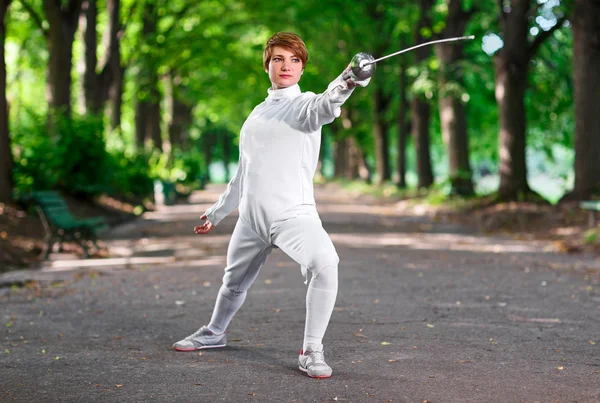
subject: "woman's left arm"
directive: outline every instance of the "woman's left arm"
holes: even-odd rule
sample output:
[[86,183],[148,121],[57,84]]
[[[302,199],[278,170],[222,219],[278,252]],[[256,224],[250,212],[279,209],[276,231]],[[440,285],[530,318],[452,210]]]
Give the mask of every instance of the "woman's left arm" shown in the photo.
[[330,83],[326,91],[320,94],[315,94],[307,93],[300,102],[296,117],[302,127],[303,131],[310,132],[316,131],[322,126],[331,122],[341,115],[341,106],[350,96],[356,86],[364,87],[369,84],[370,78],[360,81],[354,81],[350,79],[343,79],[344,73],[338,76],[335,80]]

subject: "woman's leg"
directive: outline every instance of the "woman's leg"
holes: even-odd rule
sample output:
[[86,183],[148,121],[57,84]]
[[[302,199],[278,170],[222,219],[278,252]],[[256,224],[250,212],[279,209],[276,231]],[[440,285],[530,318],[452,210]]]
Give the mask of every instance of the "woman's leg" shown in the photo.
[[307,291],[306,302],[306,320],[303,347],[305,352],[312,345],[322,348],[322,341],[334,308],[338,287],[338,265],[339,259],[332,241],[322,226],[320,219],[311,215],[300,215],[280,224],[272,235],[273,243],[289,256],[312,273],[312,277]]
[[223,284],[219,291],[211,319],[208,327],[213,333],[218,334],[224,333],[233,317],[245,300],[248,290],[257,277],[261,268],[273,247],[262,240],[240,220],[238,220],[229,245],[227,256],[227,265],[223,279]]

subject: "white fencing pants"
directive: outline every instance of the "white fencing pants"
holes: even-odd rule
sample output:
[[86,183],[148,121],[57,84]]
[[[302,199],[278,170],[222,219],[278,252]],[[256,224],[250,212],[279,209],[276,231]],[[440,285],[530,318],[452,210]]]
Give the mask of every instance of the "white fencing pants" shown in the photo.
[[239,218],[230,241],[227,257],[227,265],[223,279],[223,284],[219,292],[209,327],[215,333],[224,333],[231,320],[244,301],[248,290],[257,277],[259,272],[267,257],[274,247],[277,247],[302,266],[305,276],[308,269],[313,275],[309,286],[306,299],[306,315],[304,347],[308,344],[321,344],[334,307],[338,287],[337,270],[339,259],[332,242],[322,225],[319,217],[309,214],[303,214],[274,223],[271,229],[271,243],[267,242]]

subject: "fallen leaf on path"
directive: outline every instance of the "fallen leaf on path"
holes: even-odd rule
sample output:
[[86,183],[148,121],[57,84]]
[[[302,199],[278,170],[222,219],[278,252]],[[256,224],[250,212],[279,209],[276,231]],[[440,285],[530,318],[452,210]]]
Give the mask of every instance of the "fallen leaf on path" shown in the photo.
[[230,340],[234,342],[238,342],[242,341],[242,340],[238,338],[235,338],[233,339]]
[[115,387],[118,388],[124,387],[123,386],[123,384],[116,384]]
[[385,342],[381,342],[381,345],[385,346],[390,345],[391,345],[391,343],[384,341]]
[[254,346],[261,347],[259,346],[263,346],[266,344],[262,343],[258,343]]
[[398,361],[394,359],[389,359],[388,362],[391,363]]
[[555,368],[559,370],[564,370],[565,369],[564,366],[559,366]]
[[591,340],[590,340],[587,342],[591,345],[596,345],[597,343]]
[[464,363],[470,363],[473,361],[469,360],[460,360],[458,361],[455,362],[461,364]]
[[427,327],[430,328],[434,328],[434,325],[432,324],[427,324]]
[[368,338],[368,337],[360,333],[355,333],[354,336],[358,337],[367,338]]
[[267,279],[263,282],[267,285],[268,285],[272,284],[272,280],[268,279]]
[[257,394],[253,392],[248,392],[248,395],[253,396],[255,396]]
[[377,304],[381,301],[378,299],[377,299],[373,301],[375,302],[373,303]]

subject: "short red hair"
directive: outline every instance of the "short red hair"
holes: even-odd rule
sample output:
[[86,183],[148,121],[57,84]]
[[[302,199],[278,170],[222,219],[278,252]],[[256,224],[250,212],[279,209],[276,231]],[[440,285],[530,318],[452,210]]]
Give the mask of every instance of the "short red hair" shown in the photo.
[[303,69],[305,67],[308,60],[308,52],[305,44],[299,36],[290,32],[278,32],[269,38],[265,46],[263,57],[264,68],[268,70],[268,66],[272,57],[272,49],[277,46],[285,49],[291,52],[301,60]]

